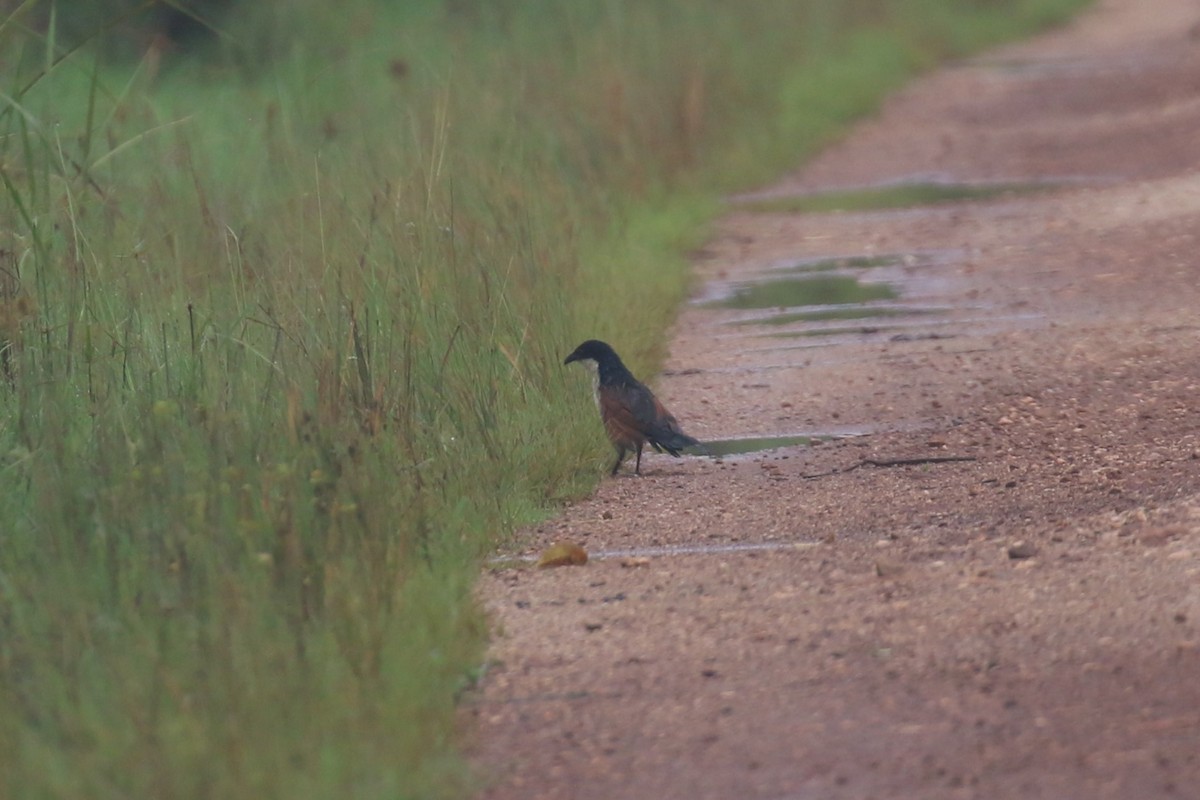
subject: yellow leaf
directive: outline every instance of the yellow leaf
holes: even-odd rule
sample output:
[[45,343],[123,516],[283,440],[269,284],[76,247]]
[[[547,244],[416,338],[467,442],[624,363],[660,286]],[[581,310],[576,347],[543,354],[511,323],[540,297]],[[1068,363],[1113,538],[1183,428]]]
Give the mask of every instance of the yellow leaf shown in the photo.
[[588,554],[582,546],[570,541],[562,540],[551,545],[542,552],[536,566],[542,568],[586,564],[588,560]]

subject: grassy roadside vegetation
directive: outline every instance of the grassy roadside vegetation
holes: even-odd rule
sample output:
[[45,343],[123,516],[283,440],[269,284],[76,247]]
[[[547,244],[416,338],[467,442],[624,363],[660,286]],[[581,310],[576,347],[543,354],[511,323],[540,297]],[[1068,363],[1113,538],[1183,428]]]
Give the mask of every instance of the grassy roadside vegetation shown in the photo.
[[[722,190],[748,186],[801,159],[919,68],[1064,18],[1082,0],[613,0],[609,2],[444,0],[251,3],[220,21],[223,37],[200,53],[171,56],[152,47],[138,64],[121,64],[56,37],[56,5],[0,3],[0,577],[0,798],[427,798],[463,796],[473,785],[454,746],[454,702],[481,662],[487,627],[469,593],[482,556],[518,526],[593,485],[607,460],[580,376],[561,368],[561,357],[584,337],[608,338],[646,373],[687,284],[684,248],[697,242]],[[28,25],[32,8],[48,16],[49,28]]]

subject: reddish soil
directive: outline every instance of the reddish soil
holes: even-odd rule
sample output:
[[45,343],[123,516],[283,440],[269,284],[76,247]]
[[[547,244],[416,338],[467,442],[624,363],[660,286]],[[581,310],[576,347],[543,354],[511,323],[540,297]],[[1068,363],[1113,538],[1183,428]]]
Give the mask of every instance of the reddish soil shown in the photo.
[[[1192,0],[1108,0],[1059,31],[932,74],[890,99],[878,115],[803,169],[759,194],[776,196],[930,176],[950,180],[1063,181],[1047,191],[898,211],[819,214],[756,213],[735,203],[696,262],[698,298],[810,257],[901,254],[906,259],[862,273],[900,288],[902,307],[937,311],[897,316],[889,325],[843,322],[841,334],[797,336],[831,323],[730,324],[752,313],[693,304],[682,314],[658,392],[689,432],[701,438],[805,432],[861,432],[825,444],[722,459],[647,457],[640,478],[606,479],[595,496],[521,538],[528,554],[566,537],[594,554],[587,566],[544,570],[499,568],[484,576],[480,592],[497,625],[490,671],[463,711],[487,798],[1161,798],[1200,797],[1200,40],[1200,7]],[[879,466],[866,462],[937,457],[974,459]]]

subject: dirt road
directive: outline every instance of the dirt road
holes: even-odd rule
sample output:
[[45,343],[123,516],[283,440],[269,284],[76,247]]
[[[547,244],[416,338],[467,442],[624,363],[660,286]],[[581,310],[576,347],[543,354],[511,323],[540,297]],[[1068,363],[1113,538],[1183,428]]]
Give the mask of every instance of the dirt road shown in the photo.
[[[483,579],[483,596],[496,621],[495,666],[465,709],[488,798],[1119,798],[1200,797],[1200,4],[1192,0],[1105,0],[1064,30],[932,74],[891,99],[876,118],[779,185],[737,201],[697,260],[697,299],[680,318],[667,371],[655,385],[689,432],[702,438],[784,434],[855,434],[813,445],[715,459],[649,457],[641,478],[606,479],[595,496],[526,536],[529,553],[559,538],[575,539],[597,556],[585,567],[546,570],[498,569]],[[932,181],[1018,183],[1016,191],[903,210],[836,213],[763,212],[761,202],[839,187]],[[747,307],[755,295],[826,277],[845,287],[887,287],[865,305],[727,308],[705,301],[729,297]]]

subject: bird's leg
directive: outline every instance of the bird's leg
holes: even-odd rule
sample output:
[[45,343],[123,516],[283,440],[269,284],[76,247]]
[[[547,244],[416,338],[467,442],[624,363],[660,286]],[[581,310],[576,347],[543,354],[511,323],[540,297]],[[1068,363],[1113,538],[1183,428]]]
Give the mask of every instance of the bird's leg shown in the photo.
[[614,477],[616,475],[626,454],[626,448],[617,446],[617,457],[610,474]]
[[637,447],[636,456],[635,475],[640,476],[640,461],[642,454],[644,443],[639,443]]

